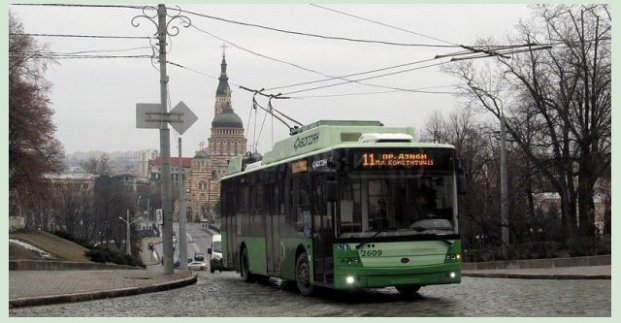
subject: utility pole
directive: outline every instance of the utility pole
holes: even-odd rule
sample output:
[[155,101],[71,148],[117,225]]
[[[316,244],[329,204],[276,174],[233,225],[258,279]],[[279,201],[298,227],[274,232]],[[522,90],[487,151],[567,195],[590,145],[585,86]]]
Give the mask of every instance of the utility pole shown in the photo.
[[178,244],[180,259],[180,268],[183,270],[187,269],[187,263],[188,257],[187,252],[186,229],[186,217],[184,191],[184,183],[182,155],[182,138],[180,137],[178,138],[179,160],[178,164],[179,174],[179,197],[178,208],[179,236],[179,244]]
[[[136,20],[142,17],[154,23],[157,28],[157,33],[159,52],[158,56],[160,76],[160,104],[137,104],[137,127],[159,129],[160,139],[161,185],[162,207],[162,216],[163,222],[162,231],[164,275],[170,275],[174,273],[173,263],[174,259],[173,232],[173,218],[172,191],[170,163],[170,131],[168,125],[171,121],[173,127],[182,134],[197,118],[182,101],[169,113],[167,104],[168,100],[167,85],[169,79],[167,75],[166,40],[167,36],[176,36],[179,32],[179,28],[175,26],[171,27],[172,33],[167,30],[171,22],[178,19],[184,27],[188,28],[191,24],[189,17],[178,14],[168,16],[165,4],[158,4],[157,11],[157,22],[154,15],[148,14],[146,10],[155,10],[155,7],[145,7],[142,14],[132,18],[132,25],[137,28],[140,24]],[[157,115],[157,119],[153,120],[153,115]],[[170,18],[168,22],[166,17]]]
[[[173,220],[172,211],[172,193],[170,163],[170,132],[167,121],[162,120],[160,127],[160,157],[162,177],[162,192],[163,224],[163,243],[164,265],[164,274],[170,275],[174,273],[173,263],[174,259],[172,237],[172,224]],[[166,38],[167,34],[166,13],[166,8],[164,4],[158,4],[158,29],[159,51],[160,81],[160,111],[162,116],[167,115],[167,89],[168,77],[166,71]]]

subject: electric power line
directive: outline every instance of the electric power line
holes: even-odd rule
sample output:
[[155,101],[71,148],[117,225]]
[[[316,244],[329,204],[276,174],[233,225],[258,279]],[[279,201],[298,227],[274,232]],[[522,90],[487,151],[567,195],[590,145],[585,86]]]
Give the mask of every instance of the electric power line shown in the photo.
[[423,92],[421,91],[411,90],[393,87],[387,86],[372,85],[359,82],[362,81],[389,76],[426,68],[442,65],[447,63],[450,61],[446,61],[433,64],[394,72],[377,75],[355,80],[351,80],[343,82],[325,85],[312,88],[305,89],[284,93],[284,95],[287,95],[304,92],[320,89],[332,87],[352,83],[356,83],[373,86],[391,89],[412,92]]
[[397,68],[406,66],[413,65],[435,60],[436,58],[427,59],[406,63],[377,69],[361,72],[349,74],[341,76],[329,76],[329,78],[298,83],[283,86],[279,86],[266,89],[267,90],[272,90],[293,87],[301,85],[305,85],[324,82],[329,81],[336,79],[347,80],[346,77],[356,76],[378,72]]
[[416,32],[415,32],[398,27],[370,19],[362,17],[334,9],[325,7],[315,4],[309,4],[312,6],[344,15],[369,22],[370,22],[384,26],[402,31],[413,34],[433,40],[445,43],[446,44],[453,45],[459,47],[460,45],[455,43],[443,40],[430,36]]
[[120,36],[98,35],[87,35],[65,34],[52,34],[30,33],[9,33],[10,36],[22,36],[45,37],[52,37],[75,38],[87,38],[110,39],[151,39],[151,37],[141,36]]
[[182,9],[170,9],[189,14],[190,14],[205,18],[241,25],[246,26],[259,28],[278,32],[310,37],[320,38],[325,39],[346,41],[353,42],[368,43],[388,45],[396,46],[417,47],[447,48],[452,48],[459,47],[461,46],[449,45],[421,44],[419,43],[404,43],[392,42],[377,40],[356,39],[352,38],[333,36],[328,36],[308,33],[293,31],[249,23],[242,22],[204,14]]
[[[382,94],[400,92],[405,92],[401,89],[396,89],[394,90],[383,91],[365,92],[346,93],[336,94],[323,95],[305,96],[293,96],[289,99],[305,99],[314,98],[335,97],[354,96]],[[428,91],[423,91],[428,88],[449,87],[453,87],[451,84],[446,86],[427,87],[423,88],[409,90],[412,91],[416,91],[420,93],[446,94],[457,94],[457,92]]]
[[[358,80],[353,80],[347,79],[347,77],[368,74],[406,66],[422,63],[435,60],[436,58],[422,60],[378,69],[341,76],[333,76],[289,62],[264,55],[248,49],[217,36],[194,25],[191,26],[197,30],[210,36],[226,43],[243,51],[274,61],[289,65],[299,69],[321,75],[327,77],[326,79],[317,80],[270,88],[264,90],[272,90],[324,82],[337,79],[349,83],[357,83],[374,87],[387,88],[394,90],[401,91],[425,93],[446,94],[453,94],[451,93],[433,92],[429,91],[425,92],[423,91],[397,88],[367,83],[363,83]],[[281,94],[276,95],[272,95],[261,93],[263,90],[256,93],[263,96],[270,97],[277,97]],[[241,88],[255,93],[255,90],[239,86]],[[400,73],[399,71],[394,74]]]
[[146,7],[142,6],[138,6],[120,5],[96,5],[88,4],[90,5],[80,4],[9,4],[12,6],[37,6],[60,7],[78,7],[101,8],[114,8],[137,9],[142,9]]

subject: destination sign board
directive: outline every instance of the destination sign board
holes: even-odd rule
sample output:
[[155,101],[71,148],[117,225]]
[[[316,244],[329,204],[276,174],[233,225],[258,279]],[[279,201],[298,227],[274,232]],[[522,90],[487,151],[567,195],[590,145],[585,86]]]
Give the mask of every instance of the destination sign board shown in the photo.
[[354,169],[401,169],[422,168],[432,170],[453,170],[454,150],[443,148],[427,148],[397,149],[383,149],[358,149],[349,151],[349,160]]

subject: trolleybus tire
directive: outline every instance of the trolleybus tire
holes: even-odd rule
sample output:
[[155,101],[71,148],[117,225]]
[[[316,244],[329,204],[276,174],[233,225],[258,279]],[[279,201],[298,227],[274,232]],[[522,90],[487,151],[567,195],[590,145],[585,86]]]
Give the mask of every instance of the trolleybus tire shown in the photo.
[[422,287],[419,285],[399,285],[394,287],[404,296],[409,297],[416,296],[418,291]]
[[243,250],[242,248],[242,252],[240,260],[240,273],[243,280],[247,282],[252,282],[253,280],[253,276],[250,272],[249,268],[249,264],[247,250],[245,247]]
[[303,251],[298,257],[296,261],[295,271],[295,275],[297,288],[302,295],[307,296],[311,295],[314,290],[314,286],[311,284],[310,279],[309,263],[307,253]]

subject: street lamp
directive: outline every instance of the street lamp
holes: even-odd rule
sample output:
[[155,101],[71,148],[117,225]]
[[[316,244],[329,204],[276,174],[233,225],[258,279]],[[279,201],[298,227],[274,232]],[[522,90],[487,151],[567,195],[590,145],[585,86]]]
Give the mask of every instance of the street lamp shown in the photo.
[[130,225],[142,219],[142,217],[138,217],[138,218],[130,222],[129,219],[129,209],[127,209],[127,220],[126,220],[121,217],[119,217],[119,219],[126,223],[126,253],[131,256],[131,252],[130,235]]

